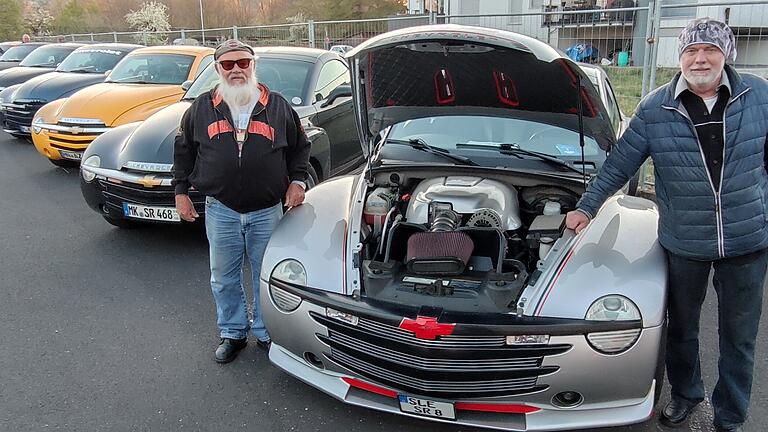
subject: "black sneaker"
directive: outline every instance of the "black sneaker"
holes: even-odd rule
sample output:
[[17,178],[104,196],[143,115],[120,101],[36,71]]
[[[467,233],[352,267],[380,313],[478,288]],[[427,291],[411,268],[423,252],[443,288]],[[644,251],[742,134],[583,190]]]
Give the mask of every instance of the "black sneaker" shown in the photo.
[[261,340],[257,340],[257,346],[261,349],[268,353],[270,349],[272,343],[271,339],[267,339],[263,341]]
[[222,338],[219,345],[215,351],[215,361],[219,363],[229,363],[235,359],[239,351],[247,345],[247,339],[234,339]]

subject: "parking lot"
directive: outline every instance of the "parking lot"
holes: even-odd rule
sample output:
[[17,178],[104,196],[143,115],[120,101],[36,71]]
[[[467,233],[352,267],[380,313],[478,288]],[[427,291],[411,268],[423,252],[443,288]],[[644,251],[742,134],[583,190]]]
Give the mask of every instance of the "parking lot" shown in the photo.
[[[83,431],[251,430],[266,431],[473,431],[347,406],[275,369],[253,343],[230,365],[215,364],[212,352],[218,342],[213,301],[208,286],[207,242],[201,226],[154,226],[136,230],[121,230],[110,226],[85,205],[81,195],[77,170],[56,169],[29,144],[0,133],[0,330],[0,431],[78,430]],[[765,431],[763,418],[768,414],[768,320],[763,320],[756,360],[757,366],[750,419],[746,431]],[[702,367],[708,389],[713,388],[716,365],[716,298],[711,290],[703,315]],[[707,406],[696,413],[687,430],[711,431],[711,408]],[[644,424],[609,430],[618,432],[666,430],[653,420]]]

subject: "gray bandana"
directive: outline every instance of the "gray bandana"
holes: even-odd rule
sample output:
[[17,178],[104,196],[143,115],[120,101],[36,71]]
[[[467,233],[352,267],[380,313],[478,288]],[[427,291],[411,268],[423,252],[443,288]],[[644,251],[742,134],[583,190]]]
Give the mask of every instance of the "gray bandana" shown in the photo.
[[724,23],[705,17],[690,21],[680,34],[678,40],[678,53],[680,57],[684,50],[690,45],[703,43],[715,45],[723,52],[727,61],[735,62],[736,56],[736,41],[731,29]]

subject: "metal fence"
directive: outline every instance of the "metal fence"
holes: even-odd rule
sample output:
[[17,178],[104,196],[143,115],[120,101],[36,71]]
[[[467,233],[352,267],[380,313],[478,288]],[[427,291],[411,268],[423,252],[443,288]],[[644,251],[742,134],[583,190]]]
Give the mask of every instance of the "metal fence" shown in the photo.
[[[768,79],[768,0],[721,0],[717,2],[686,0],[589,0],[585,5],[567,6],[576,2],[558,2],[559,6],[544,6],[519,13],[495,14],[436,14],[410,15],[364,20],[302,22],[289,24],[172,31],[160,33],[122,32],[65,35],[40,38],[46,40],[128,42],[152,45],[193,43],[214,46],[229,38],[238,38],[254,46],[279,45],[305,46],[329,49],[335,45],[356,45],[373,36],[400,28],[439,23],[454,23],[514,31],[547,42],[575,60],[601,64],[609,75],[619,104],[626,115],[631,115],[643,96],[655,88],[668,82],[678,70],[677,37],[681,29],[693,18],[708,16],[728,23],[736,34],[738,55],[735,65],[738,70],[755,73]],[[642,184],[647,188],[653,188],[652,169],[645,165],[642,174]],[[548,0],[515,0],[530,6],[556,2]]]

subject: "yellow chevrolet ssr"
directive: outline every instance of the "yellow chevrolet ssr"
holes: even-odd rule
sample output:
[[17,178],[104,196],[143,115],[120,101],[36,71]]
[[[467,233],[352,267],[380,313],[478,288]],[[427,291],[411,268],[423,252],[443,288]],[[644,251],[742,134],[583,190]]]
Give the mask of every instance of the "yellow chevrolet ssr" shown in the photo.
[[185,91],[181,85],[186,81],[192,80],[213,61],[213,48],[189,46],[163,46],[135,49],[115,66],[104,82],[85,88],[66,98],[57,100],[43,106],[36,114],[32,122],[32,139],[37,150],[56,166],[75,166],[79,164],[82,153],[98,135],[120,125],[143,120],[166,106],[179,101]]

